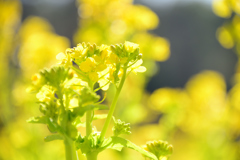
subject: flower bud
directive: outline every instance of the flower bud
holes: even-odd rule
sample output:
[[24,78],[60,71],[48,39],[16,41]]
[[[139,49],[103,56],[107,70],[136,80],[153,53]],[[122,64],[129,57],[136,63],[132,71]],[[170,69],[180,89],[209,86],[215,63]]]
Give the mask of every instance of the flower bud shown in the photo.
[[113,45],[110,46],[111,51],[115,53],[116,51],[116,47]]
[[113,117],[114,122],[114,126],[112,130],[113,130],[114,136],[117,136],[121,134],[131,134],[130,127],[130,123],[124,123],[126,122],[119,120],[121,119],[117,119],[117,120]]
[[168,143],[167,141],[157,140],[159,141],[154,140],[156,141],[151,141],[147,142],[147,143],[143,148],[148,151],[154,154],[154,156],[155,154],[157,158],[161,157],[165,157],[171,155],[173,151],[173,146],[169,144]]

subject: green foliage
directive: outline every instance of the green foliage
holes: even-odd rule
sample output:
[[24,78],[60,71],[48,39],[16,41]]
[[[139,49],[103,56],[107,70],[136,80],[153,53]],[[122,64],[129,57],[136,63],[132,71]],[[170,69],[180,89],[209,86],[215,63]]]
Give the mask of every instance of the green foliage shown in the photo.
[[80,102],[82,105],[90,103],[96,103],[100,98],[101,97],[94,92],[88,87],[85,87],[81,89],[79,97]]
[[73,109],[73,114],[77,115],[82,117],[87,111],[96,110],[107,110],[108,108],[108,106],[100,104],[95,104],[97,105],[88,105],[84,107],[78,107]]
[[140,147],[136,145],[130,141],[123,138],[118,137],[114,136],[114,137],[107,138],[103,143],[102,146],[105,150],[105,148],[108,149],[112,149],[116,150],[121,151],[123,147],[124,147],[135,150],[136,151],[144,155],[145,156],[150,158],[154,160],[158,160],[158,158],[153,154]]
[[26,121],[29,123],[37,123],[44,124],[48,124],[49,119],[47,119],[49,118],[45,116],[42,116],[38,117],[33,117]]
[[55,135],[50,135],[44,138],[45,143],[46,142],[49,142],[55,140],[63,140],[64,137],[62,135],[58,134],[53,134]]
[[47,84],[56,88],[59,88],[68,77],[68,73],[69,69],[65,68],[62,66],[55,66],[50,69],[45,69],[40,72],[40,74],[44,77]]

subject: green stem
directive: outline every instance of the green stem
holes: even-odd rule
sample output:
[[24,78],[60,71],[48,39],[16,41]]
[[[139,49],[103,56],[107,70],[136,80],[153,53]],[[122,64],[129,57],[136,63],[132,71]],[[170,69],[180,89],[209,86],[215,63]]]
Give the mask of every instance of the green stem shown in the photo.
[[125,80],[126,78],[127,67],[125,67],[123,73],[123,75],[121,79],[120,83],[118,87],[115,95],[111,105],[110,107],[110,111],[109,112],[106,120],[102,130],[101,133],[99,140],[101,142],[102,142],[109,126],[110,122],[114,112],[118,98],[120,94],[122,88]]
[[65,146],[65,150],[66,160],[78,160],[77,152],[75,146],[74,142],[69,138],[67,137],[65,137],[64,142]]
[[90,152],[90,153],[86,155],[87,159],[88,160],[97,160],[97,158],[98,154],[95,152]]
[[[86,137],[89,137],[91,135],[92,131],[92,122],[94,111],[92,110],[90,110],[86,112]],[[94,82],[93,84],[90,80],[89,83],[90,84],[88,84],[92,91],[93,91],[94,86]]]
[[59,96],[58,94],[60,101],[60,118],[61,116],[60,121],[60,125],[62,128],[65,133],[67,129],[67,117],[68,117],[66,113],[65,106],[64,108],[63,96],[61,92],[61,88],[59,87],[58,86],[58,90],[59,94],[58,92]]
[[91,135],[92,131],[92,122],[93,112],[94,111],[90,110],[86,112],[86,137],[90,137],[88,136]]
[[[65,150],[66,160],[78,160],[78,158],[76,148],[74,142],[66,135],[67,131],[68,116],[64,106],[63,97],[63,96],[61,92],[61,88],[59,86],[58,91],[59,91],[60,107],[60,115],[61,113],[60,118],[61,116],[60,123],[62,130],[63,128],[62,134],[63,134],[65,138],[64,139]],[[67,106],[66,107],[67,109]]]

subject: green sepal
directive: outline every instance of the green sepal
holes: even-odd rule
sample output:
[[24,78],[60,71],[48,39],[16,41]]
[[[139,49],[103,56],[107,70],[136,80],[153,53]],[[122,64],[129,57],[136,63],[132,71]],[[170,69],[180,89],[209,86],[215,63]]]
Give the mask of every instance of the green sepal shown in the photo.
[[113,149],[119,151],[121,151],[123,147],[129,148],[134,150],[144,155],[145,156],[150,158],[154,160],[158,160],[158,159],[154,154],[149,152],[133,143],[130,141],[120,137],[113,136],[113,137],[108,138],[104,140],[101,146],[101,150],[109,149]]
[[56,140],[62,140],[65,138],[61,135],[59,134],[55,134],[47,136],[44,138],[45,143],[46,142],[48,142]]
[[44,124],[48,124],[48,120],[49,118],[45,116],[41,116],[37,117],[33,117],[27,120],[28,123],[37,123]]

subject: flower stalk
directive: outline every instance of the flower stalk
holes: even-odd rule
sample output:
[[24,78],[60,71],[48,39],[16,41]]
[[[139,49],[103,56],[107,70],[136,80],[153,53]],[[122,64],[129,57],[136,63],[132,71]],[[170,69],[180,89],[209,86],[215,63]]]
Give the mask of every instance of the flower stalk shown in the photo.
[[70,138],[66,137],[65,136],[64,142],[65,148],[65,152],[66,160],[78,160],[78,157],[76,149],[74,142],[74,140],[73,142]]
[[112,118],[116,105],[118,99],[124,83],[126,78],[127,67],[125,67],[123,71],[123,75],[120,82],[119,87],[118,85],[117,90],[111,105],[110,108],[110,110],[108,114],[107,118],[105,122],[102,130],[100,135],[99,142],[102,142],[106,133]]
[[93,111],[89,110],[91,111],[87,111],[86,114],[86,137],[89,137],[91,135],[92,131],[92,125]]

